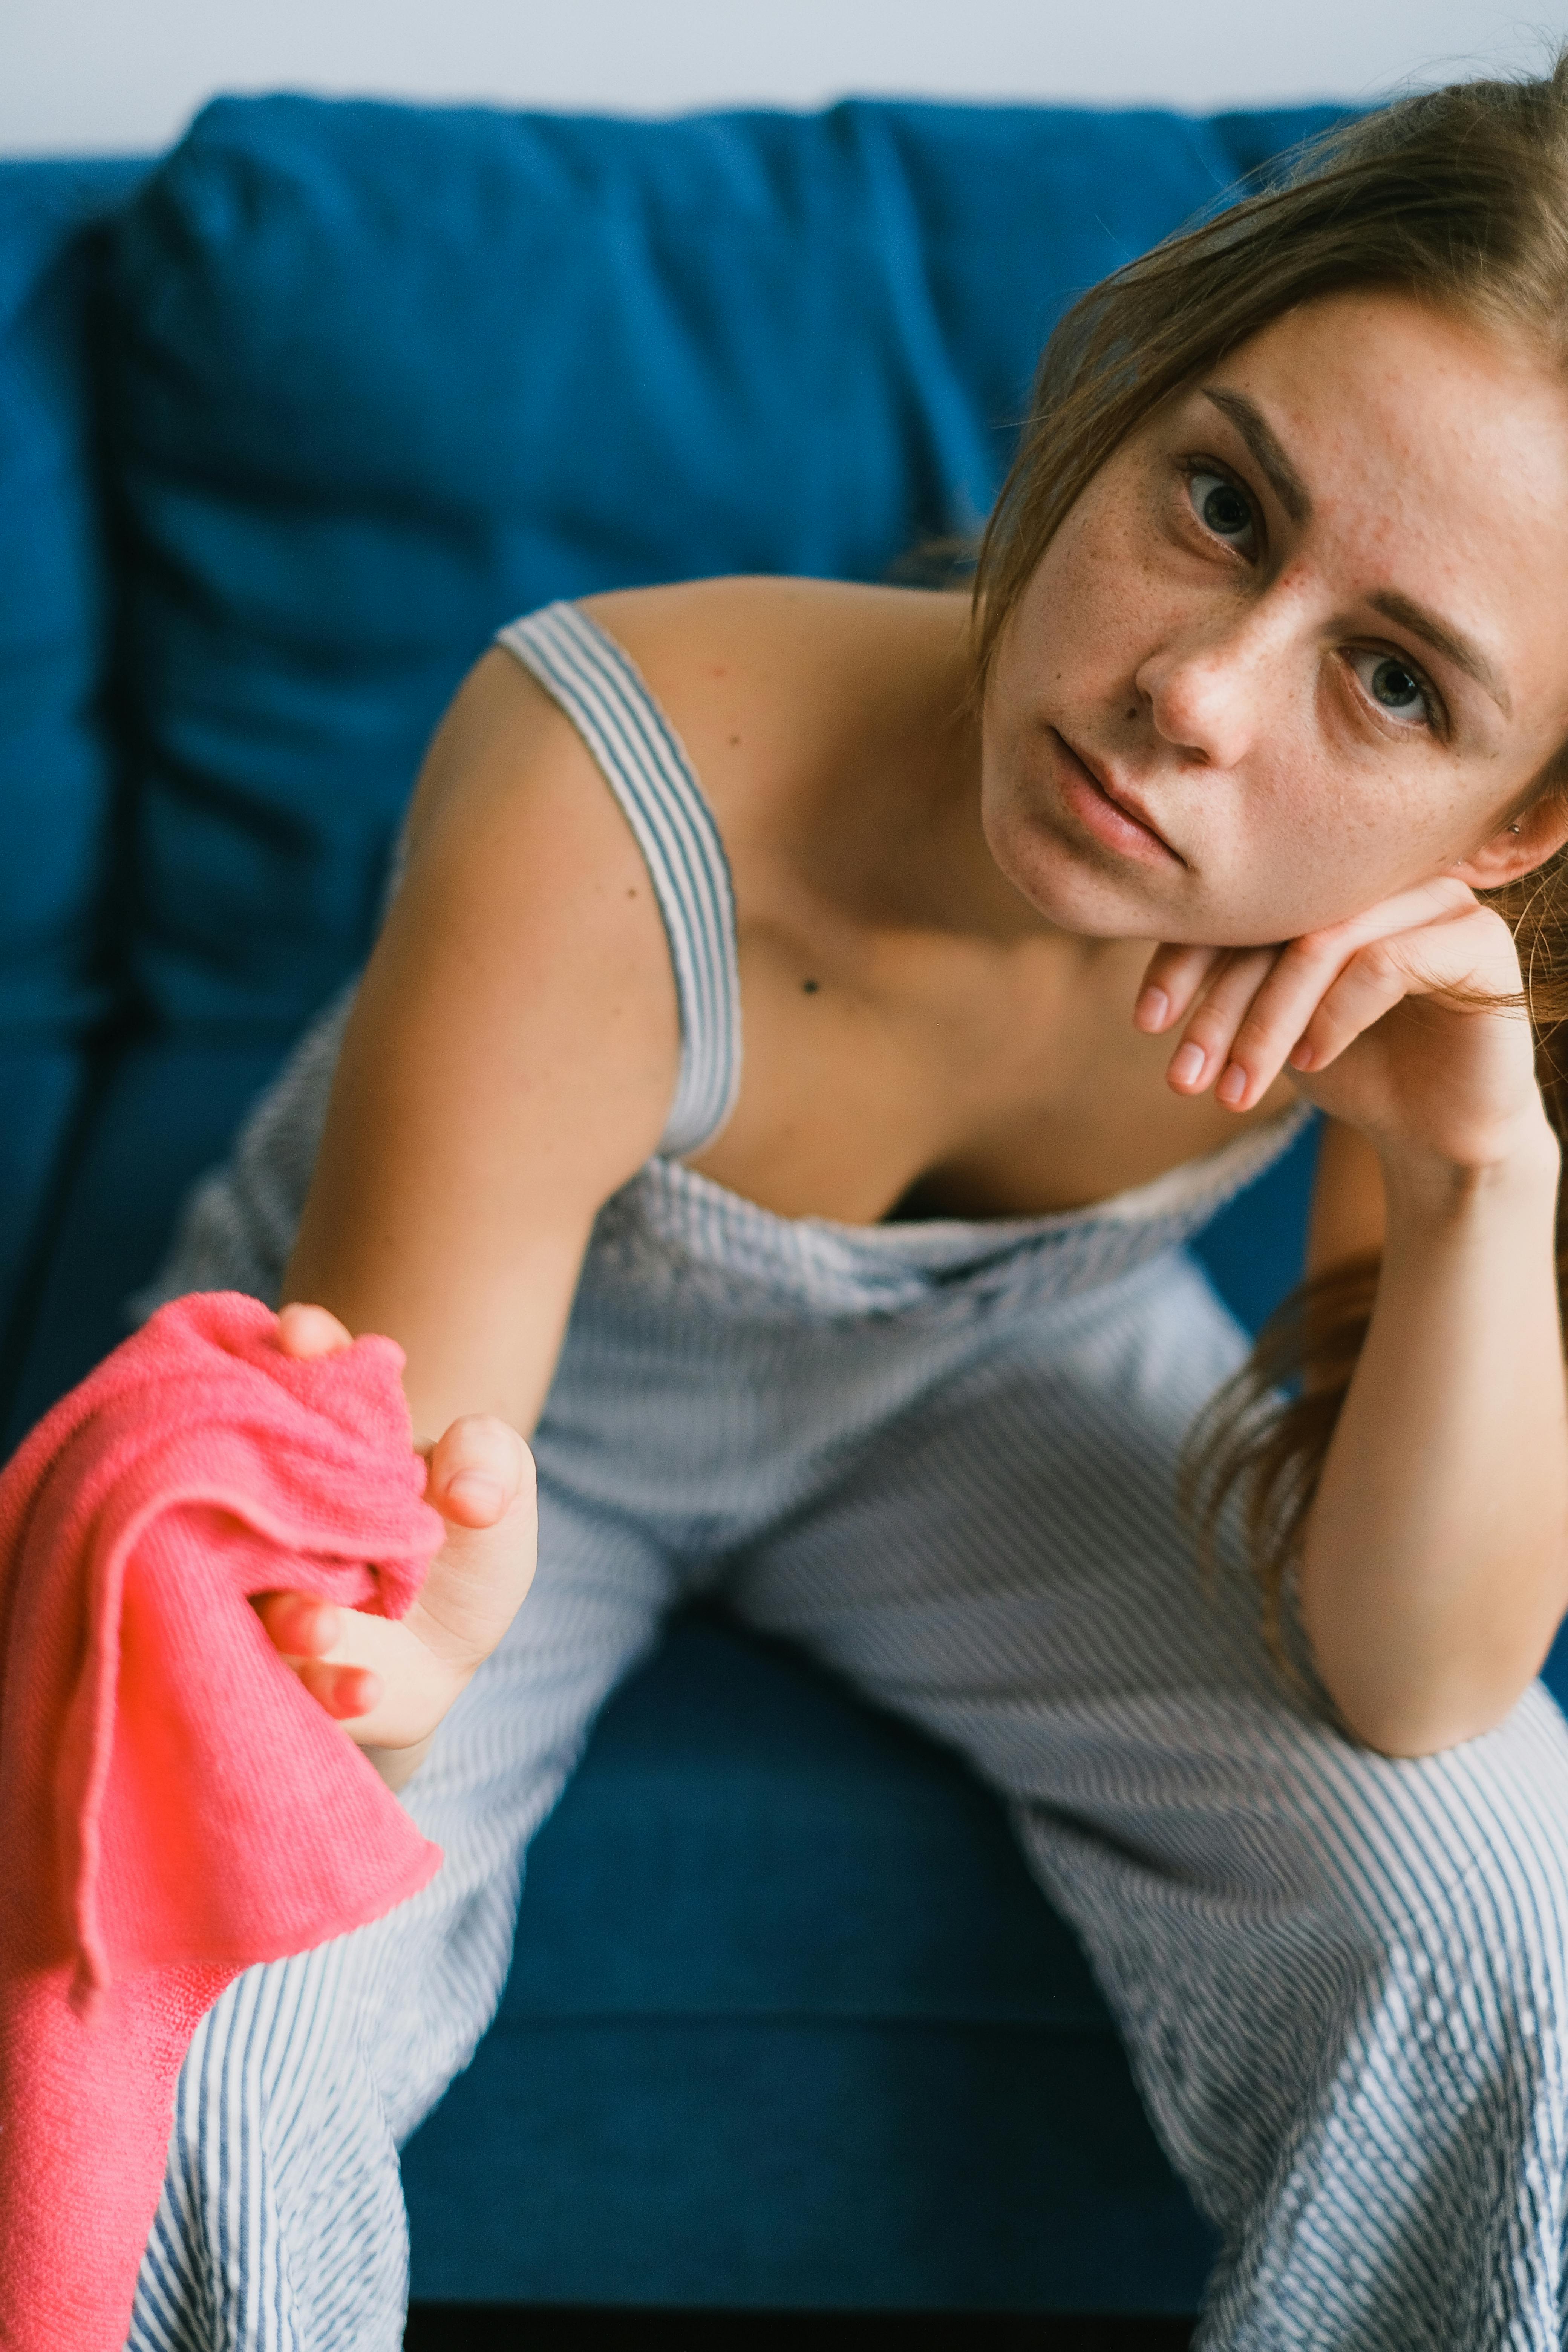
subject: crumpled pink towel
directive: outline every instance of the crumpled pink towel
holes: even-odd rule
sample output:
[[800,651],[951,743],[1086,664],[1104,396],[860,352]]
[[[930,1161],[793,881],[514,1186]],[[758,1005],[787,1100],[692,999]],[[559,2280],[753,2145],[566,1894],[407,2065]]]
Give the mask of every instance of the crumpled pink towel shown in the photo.
[[176,2074],[197,2021],[229,1980],[248,1964],[301,1951],[380,1916],[427,1882],[441,1861],[373,1769],[277,1656],[246,1596],[291,1587],[392,1617],[405,1612],[445,1532],[424,1493],[393,1341],[366,1337],[337,1355],[296,1361],[281,1350],[275,1317],[252,1298],[212,1292],[168,1304],[45,1417],[0,1476],[0,2344],[21,2352],[116,2352],[125,2342],[139,2265],[163,2177]]

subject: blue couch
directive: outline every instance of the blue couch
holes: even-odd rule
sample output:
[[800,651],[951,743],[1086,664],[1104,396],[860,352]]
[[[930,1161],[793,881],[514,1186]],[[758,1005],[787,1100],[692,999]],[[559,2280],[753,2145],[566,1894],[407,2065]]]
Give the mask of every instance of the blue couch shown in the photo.
[[[995,491],[1038,346],[1069,297],[1320,125],[1321,114],[1174,116],[854,103],[816,117],[759,113],[639,123],[275,99],[215,103],[162,161],[0,164],[0,1349],[7,1444],[123,1333],[123,1299],[157,1263],[183,1190],[214,1159],[305,1018],[365,951],[398,813],[437,714],[498,623],[552,596],[740,568],[879,579],[924,538],[970,530]],[[957,1764],[794,1658],[696,1615],[605,1711],[581,1773],[533,1850],[513,1970],[494,2031],[405,2155],[416,2296],[490,2302],[1163,2312],[1196,2305],[1211,2242],[1150,2136],[1113,2030],[1072,1937],[1027,1881],[994,1802]],[[1253,1324],[1296,1276],[1310,1146],[1212,1226],[1197,1246],[1221,1292]]]

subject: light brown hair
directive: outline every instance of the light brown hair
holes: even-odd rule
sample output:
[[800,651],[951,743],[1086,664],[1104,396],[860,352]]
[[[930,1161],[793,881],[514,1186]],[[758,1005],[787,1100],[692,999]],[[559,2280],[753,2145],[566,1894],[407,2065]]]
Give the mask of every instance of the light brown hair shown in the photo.
[[[1052,534],[1101,466],[1158,407],[1290,308],[1333,292],[1377,289],[1415,296],[1530,341],[1553,366],[1568,367],[1568,49],[1547,76],[1525,82],[1475,81],[1406,99],[1302,149],[1285,178],[1127,265],[1070,308],[1044,352],[1019,449],[983,538],[973,591],[976,691],[983,696],[1000,638]],[[1240,1498],[1264,1597],[1266,1631],[1279,1657],[1282,1593],[1372,1314],[1379,1264],[1374,1256],[1336,1267],[1296,1293],[1265,1328],[1247,1367],[1214,1401],[1193,1433],[1184,1491],[1209,1553],[1230,1497]],[[1543,1096],[1558,1139],[1568,1143],[1568,1088],[1552,1055],[1553,1034],[1568,1016],[1568,850],[1526,878],[1484,895],[1510,923],[1519,949]],[[1529,794],[1565,789],[1568,761],[1561,753]],[[1568,1284],[1568,1221],[1559,1208],[1558,1291]]]

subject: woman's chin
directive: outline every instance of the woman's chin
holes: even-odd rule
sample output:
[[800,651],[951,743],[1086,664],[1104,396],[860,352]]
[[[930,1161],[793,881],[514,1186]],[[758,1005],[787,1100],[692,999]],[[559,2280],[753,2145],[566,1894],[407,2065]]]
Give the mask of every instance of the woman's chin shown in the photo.
[[1321,903],[1284,905],[1272,896],[1266,904],[1241,887],[1232,893],[1205,887],[1201,877],[1187,869],[1179,874],[1180,889],[1164,875],[1148,878],[1141,869],[1110,870],[1077,852],[1072,845],[1035,831],[1024,841],[993,838],[991,848],[999,870],[1051,929],[1087,939],[1153,940],[1239,949],[1271,946],[1359,911],[1358,907],[1329,908]]
[[1090,939],[1160,939],[1173,936],[1168,926],[1178,919],[1176,908],[1162,895],[1146,887],[1140,888],[1134,877],[1123,878],[1098,871],[1062,845],[1036,837],[1016,853],[1014,845],[992,841],[993,854],[1003,875],[1050,928]]

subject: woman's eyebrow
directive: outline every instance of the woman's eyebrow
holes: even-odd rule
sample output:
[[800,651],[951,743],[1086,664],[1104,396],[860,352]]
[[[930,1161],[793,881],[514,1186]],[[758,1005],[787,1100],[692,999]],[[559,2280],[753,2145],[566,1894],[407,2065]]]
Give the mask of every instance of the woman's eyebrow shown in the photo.
[[1290,520],[1300,525],[1311,513],[1311,501],[1305,485],[1259,407],[1248,395],[1227,388],[1204,387],[1203,396],[1227,416],[1237,428]]
[[[1204,396],[1233,423],[1291,520],[1300,525],[1310,516],[1311,503],[1306,486],[1258,404],[1246,394],[1226,387],[1204,387]],[[1450,624],[1395,589],[1373,593],[1367,600],[1375,610],[1417,636],[1479,684],[1506,717],[1511,717],[1511,700],[1506,685],[1480,649]]]

